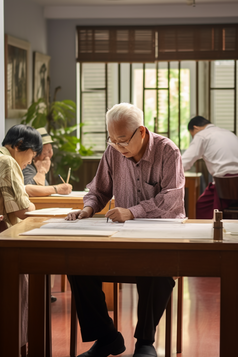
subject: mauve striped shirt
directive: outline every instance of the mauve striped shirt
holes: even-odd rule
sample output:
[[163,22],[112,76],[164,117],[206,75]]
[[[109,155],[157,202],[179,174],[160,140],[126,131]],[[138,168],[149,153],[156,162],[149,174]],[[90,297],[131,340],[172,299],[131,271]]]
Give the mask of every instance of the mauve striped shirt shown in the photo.
[[184,204],[184,187],[185,181],[180,152],[176,145],[169,139],[160,135],[151,132],[147,130],[149,134],[149,140],[143,156],[137,164],[133,159],[127,159],[118,151],[110,146],[107,147],[99,164],[97,172],[93,180],[87,186],[91,191],[84,196],[84,206],[89,206],[93,208],[94,214],[102,210],[110,199],[114,195],[116,207],[128,208],[132,213],[135,218],[181,218],[185,217]]

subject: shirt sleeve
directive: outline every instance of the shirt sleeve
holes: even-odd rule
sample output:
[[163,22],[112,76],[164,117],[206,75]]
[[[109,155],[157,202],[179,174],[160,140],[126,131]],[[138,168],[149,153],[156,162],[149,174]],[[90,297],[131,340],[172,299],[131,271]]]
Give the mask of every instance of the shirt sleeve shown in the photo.
[[113,185],[112,180],[111,169],[108,163],[105,153],[104,153],[98,167],[97,172],[94,178],[86,187],[90,190],[84,197],[84,206],[90,206],[93,210],[93,214],[101,211],[105,207],[107,203],[112,197],[112,189]]
[[29,197],[25,191],[22,174],[16,163],[11,165],[6,165],[2,173],[0,183],[0,188],[3,197],[5,209],[7,213],[15,212],[21,210],[26,209],[30,206],[30,202]]
[[184,171],[186,171],[190,169],[195,162],[203,156],[204,152],[203,138],[199,134],[195,134],[194,138],[190,144],[189,148],[183,153],[182,157],[182,161],[184,169]]
[[151,199],[141,201],[139,204],[129,208],[135,218],[184,218],[185,214],[184,205],[184,189],[185,181],[181,157],[179,150],[173,150],[167,147],[167,152],[163,153],[164,157],[162,169],[162,179],[160,185],[159,192],[154,195],[151,191]]
[[36,183],[33,179],[37,172],[36,171],[36,170],[33,165],[26,165],[28,166],[24,169],[23,169],[24,183],[26,185],[30,184],[32,185],[36,185]]

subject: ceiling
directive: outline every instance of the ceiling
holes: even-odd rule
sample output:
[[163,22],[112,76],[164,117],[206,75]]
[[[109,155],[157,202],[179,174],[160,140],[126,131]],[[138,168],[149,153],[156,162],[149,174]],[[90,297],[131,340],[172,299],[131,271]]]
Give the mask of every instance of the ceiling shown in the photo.
[[104,5],[156,5],[161,5],[176,4],[176,5],[183,4],[193,5],[194,1],[196,5],[203,4],[224,4],[229,5],[229,3],[238,3],[238,0],[27,0],[44,6],[56,5],[54,6],[64,6],[77,5],[81,6]]

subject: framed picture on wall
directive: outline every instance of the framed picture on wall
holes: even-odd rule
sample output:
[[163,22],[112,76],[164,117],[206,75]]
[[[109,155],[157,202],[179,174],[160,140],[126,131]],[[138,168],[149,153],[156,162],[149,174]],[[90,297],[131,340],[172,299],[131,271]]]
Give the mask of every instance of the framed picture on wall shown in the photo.
[[29,105],[29,85],[30,77],[29,73],[30,53],[30,43],[16,38],[9,35],[5,35],[5,114],[6,118],[19,118],[23,116],[26,112]]
[[47,55],[36,52],[34,52],[34,101],[36,102],[38,99],[43,98],[46,100],[50,99],[49,98],[49,79],[50,59],[51,57]]

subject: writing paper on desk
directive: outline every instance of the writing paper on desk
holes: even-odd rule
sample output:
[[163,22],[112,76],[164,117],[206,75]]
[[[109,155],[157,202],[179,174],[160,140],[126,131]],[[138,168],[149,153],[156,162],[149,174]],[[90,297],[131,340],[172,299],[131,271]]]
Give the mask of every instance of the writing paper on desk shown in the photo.
[[225,220],[225,219],[221,222],[223,222],[223,225],[225,234],[234,235],[234,236],[238,236],[238,220]]
[[78,211],[78,209],[66,208],[44,208],[46,209],[41,209],[28,212],[24,213],[27,215],[31,216],[43,216],[47,215],[48,216],[66,215],[69,213]]
[[67,195],[57,194],[51,194],[51,196],[56,197],[83,197],[89,192],[83,191],[72,191],[71,193]]
[[121,238],[154,239],[190,239],[213,239],[213,228],[212,223],[198,224],[182,224],[176,225],[166,224],[153,224],[149,227],[148,225],[139,225],[134,226],[134,229],[129,229],[133,226],[128,227],[125,223],[122,230],[114,234],[112,238]]
[[[81,230],[112,231],[116,232],[117,231],[123,228],[124,224],[110,221],[112,222],[107,223],[105,218],[88,218],[86,219],[82,219],[74,221],[70,221],[59,219],[55,219],[47,221],[45,221],[45,225],[41,226],[41,229],[55,229],[59,228],[59,223],[60,225],[60,229],[65,230],[72,230],[76,229]],[[49,221],[53,221],[54,222],[49,222]],[[73,224],[71,223],[74,222]]]
[[187,218],[134,218],[136,219],[126,221],[125,223],[129,225],[133,224],[137,224],[136,225],[140,223],[143,224],[148,224],[146,225],[152,224],[169,223],[173,223],[177,224],[180,223],[184,223],[189,218],[185,217]]
[[43,222],[48,224],[51,223],[63,224],[68,223],[75,223],[79,220],[78,219],[69,221],[67,220],[64,219],[66,218],[51,218],[46,220]]
[[54,229],[45,229],[38,228],[22,233],[20,233],[20,236],[53,236],[56,238],[59,236],[83,236],[108,237],[116,233],[116,231],[107,231],[87,230],[82,230],[74,229],[70,230]]

